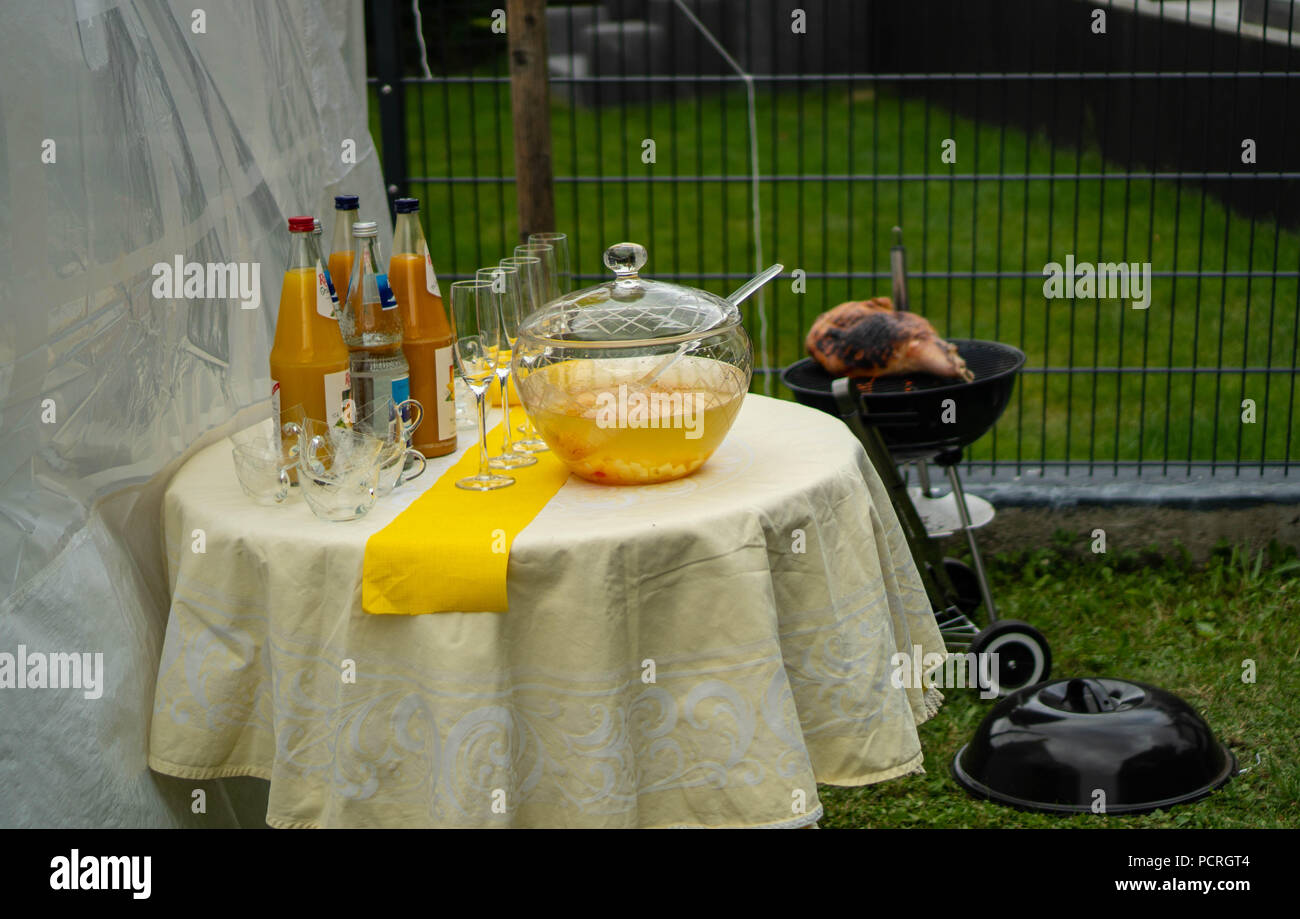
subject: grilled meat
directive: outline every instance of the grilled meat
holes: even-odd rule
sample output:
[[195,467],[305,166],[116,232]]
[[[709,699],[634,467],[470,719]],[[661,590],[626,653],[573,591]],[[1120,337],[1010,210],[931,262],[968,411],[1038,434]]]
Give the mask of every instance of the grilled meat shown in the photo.
[[870,300],[846,302],[819,316],[813,325],[806,339],[807,350],[830,375],[869,379],[912,372],[921,372],[940,377],[959,378],[968,382],[974,378],[954,346],[940,338],[931,324],[916,313],[895,311],[889,297],[878,297]]

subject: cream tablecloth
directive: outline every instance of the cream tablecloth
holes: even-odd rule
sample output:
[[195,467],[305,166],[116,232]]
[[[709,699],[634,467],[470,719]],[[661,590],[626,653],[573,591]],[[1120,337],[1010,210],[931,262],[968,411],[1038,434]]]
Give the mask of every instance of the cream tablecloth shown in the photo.
[[942,652],[942,642],[894,513],[860,446],[837,419],[798,405],[750,395],[724,445],[698,473],[678,482],[633,489],[593,485],[573,477],[514,543],[509,565],[509,612],[372,617],[359,604],[364,543],[435,479],[453,458],[431,462],[426,476],[382,500],[366,518],[350,523],[318,522],[299,498],[282,507],[258,508],[238,489],[227,439],[199,452],[177,472],[166,493],[163,521],[173,599],[152,714],[150,766],[189,779],[249,775],[271,780],[267,821],[274,826],[800,826],[821,816],[816,784],[861,785],[920,771],[922,757],[916,727],[938,707],[937,693],[891,686],[891,656],[897,651]]

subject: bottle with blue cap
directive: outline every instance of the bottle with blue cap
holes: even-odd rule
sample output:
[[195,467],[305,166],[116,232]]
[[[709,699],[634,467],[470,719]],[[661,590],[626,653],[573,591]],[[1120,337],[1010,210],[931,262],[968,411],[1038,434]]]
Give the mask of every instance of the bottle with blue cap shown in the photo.
[[410,397],[409,367],[402,350],[403,330],[400,310],[388,280],[386,265],[380,254],[377,224],[373,221],[359,221],[353,224],[352,231],[356,244],[345,298],[341,304],[339,327],[350,353],[352,392],[358,417],[387,417],[383,404],[390,399],[393,405],[403,405]]
[[348,280],[350,276],[355,243],[352,233],[352,224],[362,219],[359,212],[359,199],[357,195],[345,194],[335,196],[335,217],[330,254],[328,258],[328,272],[336,291],[337,298],[341,301],[346,299]]

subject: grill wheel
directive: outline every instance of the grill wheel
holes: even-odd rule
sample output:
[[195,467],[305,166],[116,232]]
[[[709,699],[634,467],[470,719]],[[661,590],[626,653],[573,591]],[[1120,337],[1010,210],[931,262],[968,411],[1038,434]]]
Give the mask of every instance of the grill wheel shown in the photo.
[[1049,645],[1043,634],[1026,622],[1009,619],[1000,619],[990,625],[973,638],[969,651],[977,655],[976,659],[981,660],[984,654],[997,653],[997,667],[989,674],[992,687],[1001,698],[1017,690],[1046,680],[1051,672],[1051,654]]

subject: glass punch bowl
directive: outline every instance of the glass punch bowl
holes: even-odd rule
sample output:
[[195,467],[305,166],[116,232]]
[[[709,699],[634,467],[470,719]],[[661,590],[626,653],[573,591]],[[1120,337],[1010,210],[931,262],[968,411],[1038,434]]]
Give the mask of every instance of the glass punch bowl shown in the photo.
[[553,300],[524,320],[514,347],[514,374],[520,399],[542,438],[573,473],[589,481],[614,485],[652,484],[688,476],[702,466],[720,445],[738,414],[752,376],[752,346],[734,303],[699,289],[642,278],[639,273],[647,258],[643,246],[623,242],[605,251],[604,262],[615,274],[614,280]]

